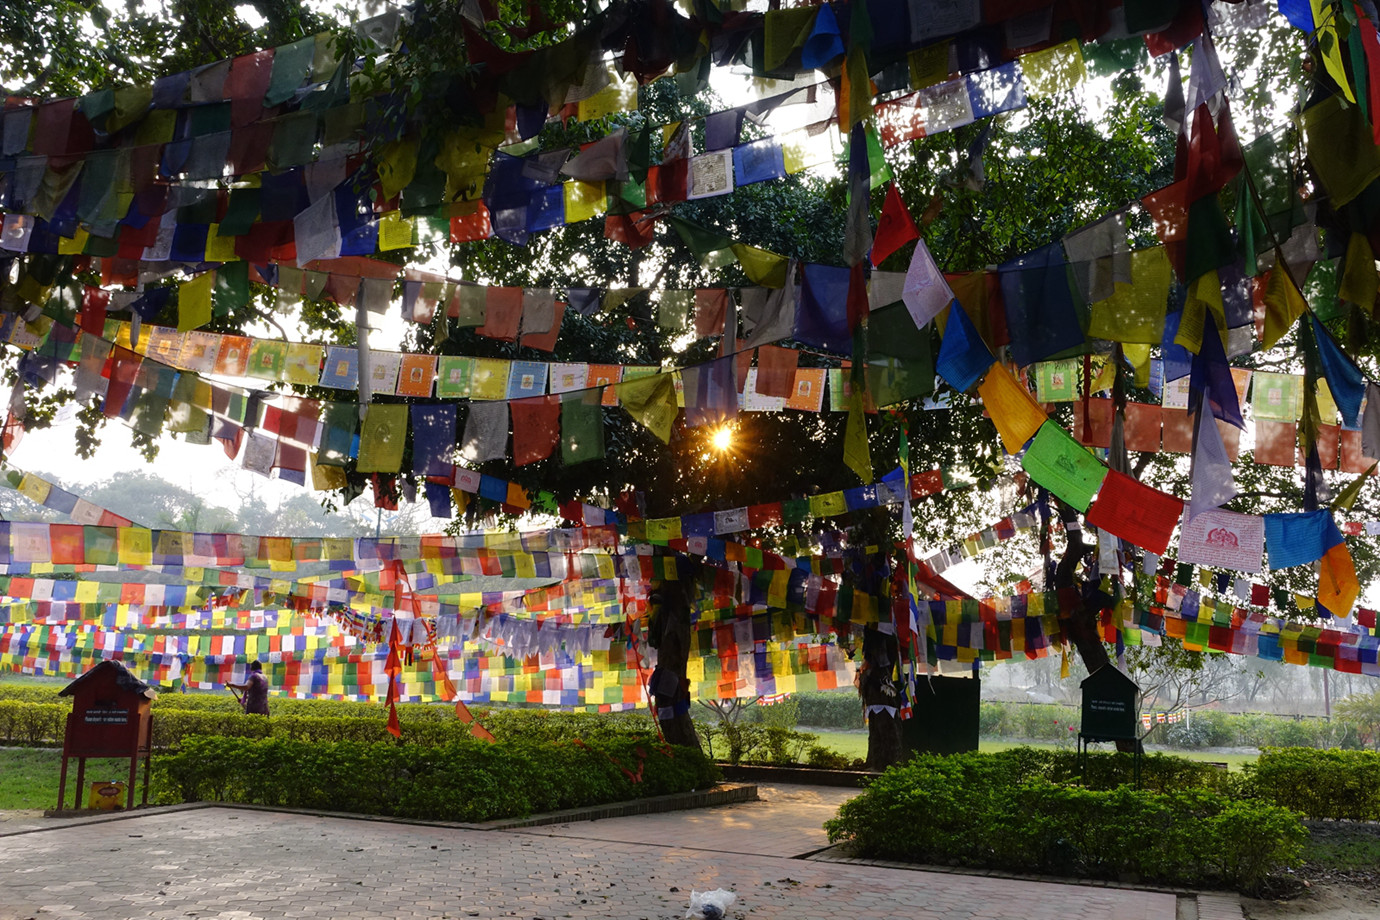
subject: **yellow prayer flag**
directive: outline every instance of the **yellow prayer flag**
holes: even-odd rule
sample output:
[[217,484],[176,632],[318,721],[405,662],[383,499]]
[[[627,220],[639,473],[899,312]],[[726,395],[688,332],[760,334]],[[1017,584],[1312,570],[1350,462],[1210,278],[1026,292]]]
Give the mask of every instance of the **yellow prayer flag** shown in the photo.
[[1352,232],[1344,261],[1344,267],[1339,286],[1339,295],[1345,300],[1359,305],[1368,310],[1373,306],[1380,284],[1375,265],[1374,254],[1367,238],[1364,234]]
[[30,473],[24,473],[17,488],[23,495],[41,506],[51,491],[52,487],[51,483]]
[[586,99],[579,101],[577,115],[578,121],[591,121],[613,114],[638,111],[638,85],[636,77],[632,74],[622,75],[610,66],[610,81],[608,85]]
[[262,537],[261,545],[267,554],[271,571],[292,571],[296,569],[296,562],[293,555],[292,539],[287,537]]
[[404,139],[387,143],[380,148],[377,163],[377,171],[385,200],[391,200],[414,181],[417,158],[417,144],[415,140]]
[[356,465],[357,472],[398,472],[407,440],[408,418],[408,406],[404,404],[371,404],[367,408],[361,427],[359,453]]
[[380,252],[390,251],[413,247],[414,223],[412,219],[402,217],[401,212],[393,211],[385,214],[378,222],[379,235],[378,240],[378,247]]
[[1147,344],[1128,344],[1123,344],[1123,354],[1127,361],[1134,368],[1134,384],[1138,387],[1148,387],[1150,376],[1151,345]]
[[1069,90],[1086,79],[1086,71],[1080,45],[1076,39],[1071,39],[1060,44],[1021,56],[1019,60],[1027,95],[1032,97],[1051,96]]
[[864,485],[871,483],[873,477],[867,433],[866,418],[861,388],[855,387],[849,399],[850,408],[846,423],[844,445],[844,463],[857,474]]
[[61,237],[58,241],[58,254],[63,255],[81,255],[89,239],[89,232],[84,229],[78,228],[71,239]]
[[236,237],[230,236],[220,236],[219,231],[219,224],[211,224],[208,228],[207,238],[205,248],[205,259],[209,262],[231,262],[236,261],[240,258],[235,251]]
[[737,257],[744,272],[754,283],[771,288],[780,288],[785,286],[788,260],[786,256],[741,243],[733,243],[732,250]]
[[910,83],[913,88],[920,89],[946,81],[949,77],[949,58],[950,42],[941,41],[911,52],[906,56],[911,78]]
[[604,182],[589,182],[581,180],[572,180],[563,184],[565,211],[565,224],[572,224],[593,218],[606,212],[607,202]]
[[470,391],[470,398],[477,400],[496,400],[506,398],[507,384],[511,363],[505,359],[475,359],[471,374]]
[[1048,418],[1025,387],[1021,385],[1006,367],[997,362],[990,370],[978,388],[978,392],[1002,439],[1006,453],[1015,455],[1031,439]]
[[207,271],[180,285],[178,296],[178,331],[185,332],[190,331],[208,323],[212,317],[212,293],[215,277],[215,271]]
[[1276,265],[1270,272],[1263,300],[1266,308],[1262,346],[1267,350],[1275,345],[1290,329],[1307,308],[1306,302],[1285,269],[1282,253],[1277,253]]
[[341,467],[328,466],[317,463],[317,454],[312,452],[309,456],[310,462],[312,488],[317,491],[329,491],[346,487],[345,470]]
[[[1340,89],[1348,102],[1355,105],[1357,100],[1350,84],[1342,58],[1339,34],[1334,21],[1335,17],[1332,11],[1324,7],[1324,0],[1310,0],[1314,21],[1318,26],[1318,43],[1326,70]],[[1353,36],[1353,41],[1360,41],[1359,36]]]
[[119,527],[117,531],[117,544],[118,560],[120,564],[152,565],[152,530],[136,527]]
[[614,385],[614,390],[622,407],[638,422],[648,428],[664,443],[669,443],[678,410],[673,373],[658,373],[635,378]]

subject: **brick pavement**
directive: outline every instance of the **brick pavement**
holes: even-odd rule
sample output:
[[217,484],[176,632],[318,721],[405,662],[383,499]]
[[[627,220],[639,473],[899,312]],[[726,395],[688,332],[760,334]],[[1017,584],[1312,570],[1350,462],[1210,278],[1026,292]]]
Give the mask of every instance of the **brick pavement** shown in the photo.
[[440,918],[619,918],[661,920],[684,916],[692,888],[728,887],[739,895],[731,917],[791,920],[867,920],[896,917],[911,920],[1175,920],[1176,897],[1166,894],[790,859],[823,845],[823,835],[809,827],[839,792],[782,787],[764,790],[764,801],[672,815],[643,816],[512,831],[481,831],[220,808],[142,815],[108,823],[71,825],[0,839],[0,918],[64,918],[68,920],[138,918],[249,920],[288,918],[436,920]]

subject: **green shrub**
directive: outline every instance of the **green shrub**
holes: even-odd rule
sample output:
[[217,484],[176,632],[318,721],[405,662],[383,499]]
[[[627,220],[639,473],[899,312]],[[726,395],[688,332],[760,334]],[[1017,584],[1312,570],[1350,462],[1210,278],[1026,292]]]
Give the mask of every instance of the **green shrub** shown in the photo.
[[154,789],[159,802],[222,801],[437,820],[480,821],[706,788],[718,781],[715,765],[696,750],[660,745],[653,735],[629,736],[590,744],[489,744],[468,740],[433,746],[384,744],[349,741],[322,743],[286,739],[190,738],[178,749],[154,760]]
[[[325,743],[352,741],[371,743],[394,740],[387,732],[387,708],[373,704],[320,701],[274,700],[270,704],[274,714],[269,718],[243,714],[236,705],[196,705],[187,709],[165,706],[161,700],[153,704],[153,747],[165,750],[193,737],[263,738],[274,737]],[[605,714],[548,712],[540,710],[474,710],[473,715],[501,740],[523,740],[546,743],[616,739],[649,731],[653,725],[646,713]],[[9,745],[61,745],[71,701],[65,700],[59,704],[0,699],[0,742]],[[450,706],[410,705],[398,706],[403,743],[426,745],[448,744],[469,737],[468,726],[459,722]],[[224,699],[178,695],[177,699],[202,699],[223,704]],[[313,707],[285,704],[316,703]]]
[[790,699],[798,700],[800,705],[798,724],[812,728],[850,730],[866,728],[861,701],[853,689],[835,691],[812,691],[793,694]]
[[[32,746],[61,743],[65,732],[67,716],[71,706],[49,703],[5,699],[0,701],[0,742],[7,746]],[[22,689],[39,689],[27,687]]]
[[807,750],[805,762],[808,766],[821,769],[840,770],[859,770],[864,768],[865,760],[858,758],[851,759],[828,748],[818,744],[810,744]]
[[722,760],[735,765],[743,763],[778,765],[796,764],[803,761],[810,746],[817,740],[817,736],[769,725],[737,722],[721,722],[717,724],[696,723],[696,732],[706,753],[715,760]]
[[1143,879],[1178,885],[1221,884],[1252,891],[1271,871],[1298,863],[1307,831],[1290,811],[1268,803],[1234,801],[1229,795],[1205,789],[1135,790],[1123,785],[1104,790],[1069,786],[1032,774],[1057,768],[1057,761],[1040,762],[1036,757],[968,754],[946,757],[923,756],[887,770],[859,796],[842,805],[838,817],[825,823],[831,842],[849,841],[858,854],[870,857],[925,862],[930,861],[1097,878]]
[[1307,748],[1266,748],[1254,764],[1245,765],[1247,793],[1260,800],[1292,809],[1312,819],[1328,818],[1371,821],[1380,820],[1380,754],[1366,751],[1318,750]]

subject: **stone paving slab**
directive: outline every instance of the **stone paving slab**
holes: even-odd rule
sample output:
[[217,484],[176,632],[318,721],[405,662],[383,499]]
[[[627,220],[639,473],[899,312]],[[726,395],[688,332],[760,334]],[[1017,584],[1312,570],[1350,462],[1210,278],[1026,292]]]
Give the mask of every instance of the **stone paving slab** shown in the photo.
[[720,853],[678,845],[679,836],[655,844],[515,831],[499,832],[355,821],[333,818],[210,807],[193,811],[132,816],[122,821],[66,827],[0,839],[0,919],[46,918],[114,920],[145,917],[250,920],[297,918],[436,920],[443,918],[643,918],[661,920],[684,915],[692,888],[729,888],[739,895],[730,916],[787,920],[865,920],[896,917],[911,920],[1174,920],[1176,898],[1169,894],[816,862],[752,852]]
[[531,834],[586,839],[590,838],[663,847],[672,842],[680,848],[797,858],[829,846],[823,823],[836,815],[839,805],[860,793],[858,789],[789,785],[757,785],[758,800],[699,810],[564,824],[522,830]]

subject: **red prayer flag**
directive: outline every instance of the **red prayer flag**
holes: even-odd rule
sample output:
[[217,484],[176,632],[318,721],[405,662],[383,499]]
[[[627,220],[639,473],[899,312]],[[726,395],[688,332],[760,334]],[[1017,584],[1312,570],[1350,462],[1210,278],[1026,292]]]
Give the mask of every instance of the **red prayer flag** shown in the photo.
[[896,183],[892,182],[889,186],[873,243],[871,254],[871,260],[874,266],[878,266],[890,255],[905,244],[919,238],[920,233],[899,193]]
[[1147,550],[1161,555],[1165,552],[1182,512],[1183,502],[1177,498],[1145,485],[1131,477],[1113,470],[1108,474],[1087,517],[1090,523]]
[[[1075,411],[1073,437],[1085,446],[1100,448],[1109,448],[1111,444],[1113,420],[1113,404],[1110,398],[1087,398],[1081,407],[1087,411]],[[1086,427],[1084,421],[1085,414],[1087,418]]]
[[488,210],[482,203],[478,203],[475,212],[469,215],[452,217],[450,225],[450,242],[474,242],[489,239],[492,235],[492,229]]
[[656,221],[645,210],[630,214],[610,214],[606,216],[605,238],[623,243],[633,249],[641,248],[651,243],[655,238]]
[[789,398],[794,394],[795,374],[798,364],[799,352],[793,349],[772,345],[758,346],[757,365],[756,392],[763,396]]
[[726,289],[697,289],[695,297],[694,319],[696,336],[708,336],[722,334],[725,328],[729,294]]
[[556,395],[510,401],[510,406],[513,428],[513,453],[515,465],[521,466],[541,460],[550,456],[559,440],[559,424],[561,412],[560,396]]
[[522,309],[523,287],[489,287],[486,293],[486,322],[475,330],[476,334],[501,341],[516,342],[518,333]]

